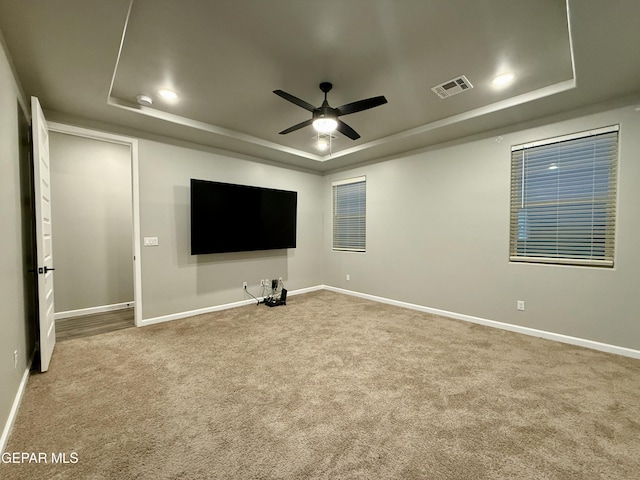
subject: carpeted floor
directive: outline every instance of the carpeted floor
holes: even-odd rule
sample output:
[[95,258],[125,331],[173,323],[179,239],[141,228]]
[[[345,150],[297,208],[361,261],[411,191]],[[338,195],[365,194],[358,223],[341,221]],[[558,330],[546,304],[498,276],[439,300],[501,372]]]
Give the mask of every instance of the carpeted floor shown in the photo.
[[[6,452],[45,452],[48,463],[0,464],[0,478],[39,479],[571,479],[637,479],[640,475],[640,361],[385,305],[324,291],[292,297],[284,307],[249,306],[138,329],[131,329],[59,343],[48,373],[31,377]],[[51,453],[64,453],[69,464],[51,464]]]

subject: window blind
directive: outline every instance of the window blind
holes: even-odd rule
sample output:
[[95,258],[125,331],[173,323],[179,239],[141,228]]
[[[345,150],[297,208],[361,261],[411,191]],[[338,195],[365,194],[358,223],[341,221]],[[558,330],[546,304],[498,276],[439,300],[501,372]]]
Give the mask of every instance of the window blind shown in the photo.
[[518,261],[580,265],[613,266],[616,210],[617,162],[618,152],[618,125],[594,131],[513,147],[511,163],[510,256],[510,261]]
[[332,183],[333,205],[333,249],[364,252],[366,245],[366,181],[365,177],[354,178]]

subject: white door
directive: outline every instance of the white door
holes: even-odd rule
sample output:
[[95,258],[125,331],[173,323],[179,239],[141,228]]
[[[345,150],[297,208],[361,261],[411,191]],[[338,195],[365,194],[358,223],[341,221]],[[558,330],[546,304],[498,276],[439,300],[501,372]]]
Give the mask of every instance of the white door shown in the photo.
[[38,289],[39,317],[39,345],[41,361],[41,372],[47,372],[55,344],[54,299],[52,238],[50,183],[49,148],[48,127],[37,97],[32,97],[32,116],[34,181],[37,249]]

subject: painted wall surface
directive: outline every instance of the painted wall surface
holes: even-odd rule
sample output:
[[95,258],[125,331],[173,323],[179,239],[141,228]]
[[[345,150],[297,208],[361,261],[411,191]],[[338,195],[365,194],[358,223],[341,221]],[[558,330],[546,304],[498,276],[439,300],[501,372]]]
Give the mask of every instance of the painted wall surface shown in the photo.
[[[632,106],[505,135],[500,143],[493,138],[412,154],[401,158],[326,176],[324,189],[326,284],[355,291],[443,310],[640,350],[640,281],[640,254],[638,250],[640,202],[640,114]],[[614,124],[620,124],[619,174],[615,264],[614,269],[509,263],[510,147],[514,145]],[[331,248],[331,182],[363,175],[367,176],[367,253],[334,252]],[[526,311],[516,311],[516,300],[525,300]]]
[[53,245],[54,263],[56,268],[55,285],[55,312],[63,312],[80,309],[129,302],[134,299],[133,282],[133,268],[131,154],[129,146],[67,134],[50,132]]
[[[33,334],[27,313],[29,309],[25,304],[28,294],[25,290],[24,243],[23,233],[24,229],[21,209],[26,193],[21,191],[21,179],[19,123],[19,109],[18,102],[21,95],[3,47],[0,50],[0,226],[0,285],[0,431],[5,425],[32,352],[34,344]],[[18,353],[17,367],[14,367],[14,353],[17,349]]]
[[[207,151],[187,148],[145,140],[139,142],[140,207],[141,237],[158,237],[159,246],[142,247],[142,287],[143,319],[147,319],[250,299],[241,286],[248,281],[248,289],[257,297],[260,293],[260,279],[283,277],[287,289],[291,290],[320,285],[322,281],[323,206],[321,202],[323,181],[320,176],[262,164]],[[190,256],[190,178],[297,191],[297,248],[280,250]],[[246,213],[246,222],[252,222],[252,213],[250,209]]]

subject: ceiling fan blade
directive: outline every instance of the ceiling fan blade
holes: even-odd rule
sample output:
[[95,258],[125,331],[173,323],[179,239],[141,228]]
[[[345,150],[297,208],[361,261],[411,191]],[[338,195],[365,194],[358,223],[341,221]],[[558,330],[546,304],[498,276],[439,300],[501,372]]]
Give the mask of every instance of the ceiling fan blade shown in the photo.
[[279,134],[284,135],[305,127],[311,125],[313,121],[313,119],[309,119],[286,129],[280,132],[279,133]]
[[338,131],[352,140],[356,140],[361,137],[360,136],[356,131],[344,122],[339,119],[338,118],[338,122],[337,129]]
[[350,103],[337,108],[338,114],[339,116],[346,115],[358,112],[379,106],[387,103],[387,99],[383,96],[378,96]]
[[313,112],[316,108],[316,107],[288,93],[281,90],[275,90],[272,92],[288,101],[297,105],[311,112]]

